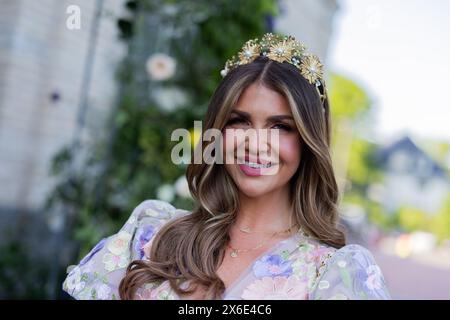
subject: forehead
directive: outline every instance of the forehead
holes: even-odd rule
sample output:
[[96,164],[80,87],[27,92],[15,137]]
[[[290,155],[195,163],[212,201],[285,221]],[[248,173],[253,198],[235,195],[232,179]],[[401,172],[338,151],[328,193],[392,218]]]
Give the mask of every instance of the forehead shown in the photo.
[[257,116],[280,115],[291,115],[291,111],[286,98],[281,94],[271,89],[259,84],[252,84],[244,90],[239,99],[234,109],[247,112]]

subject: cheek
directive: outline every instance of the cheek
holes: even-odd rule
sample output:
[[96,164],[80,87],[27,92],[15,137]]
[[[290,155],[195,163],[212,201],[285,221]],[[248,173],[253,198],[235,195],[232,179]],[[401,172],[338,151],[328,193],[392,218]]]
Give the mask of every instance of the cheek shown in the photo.
[[[222,131],[222,143],[223,143],[222,148],[223,160],[226,168],[227,167],[235,163],[235,148],[237,147],[237,143],[233,136],[233,132],[230,129]],[[227,137],[228,134],[228,139]]]
[[[222,144],[222,149],[223,155],[225,156],[224,160],[225,159],[227,158],[225,157],[234,151],[235,143],[232,143],[231,136],[228,140],[227,137],[227,133],[224,129],[224,131],[222,131],[222,140],[223,146]],[[229,132],[228,130],[228,134],[230,134]]]
[[300,161],[301,155],[301,145],[299,137],[295,137],[281,137],[280,140],[280,146],[279,144],[280,152],[280,157],[282,161],[286,164],[298,165]]

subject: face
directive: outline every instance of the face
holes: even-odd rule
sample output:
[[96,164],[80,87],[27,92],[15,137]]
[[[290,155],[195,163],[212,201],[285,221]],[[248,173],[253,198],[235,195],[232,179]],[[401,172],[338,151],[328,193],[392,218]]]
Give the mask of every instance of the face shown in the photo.
[[[252,84],[242,93],[223,131],[224,147],[224,152],[226,156],[225,168],[232,178],[242,193],[249,197],[257,197],[278,191],[289,192],[289,181],[299,167],[301,156],[301,142],[300,135],[297,129],[288,103],[284,96],[277,92],[258,84]],[[257,139],[242,139],[242,132],[256,132]],[[245,150],[245,154],[237,152],[238,149]],[[238,136],[237,140],[232,136]]]

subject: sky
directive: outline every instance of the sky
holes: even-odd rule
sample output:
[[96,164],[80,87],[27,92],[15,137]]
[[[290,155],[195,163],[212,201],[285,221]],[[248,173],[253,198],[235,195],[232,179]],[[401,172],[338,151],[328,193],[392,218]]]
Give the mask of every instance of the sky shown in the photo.
[[338,0],[339,8],[333,21],[334,27],[329,50],[328,63],[331,69],[353,79],[366,90],[374,102],[374,106],[377,110],[375,120],[376,135],[379,140],[406,134],[419,138],[444,140],[450,142],[450,0],[376,0]]

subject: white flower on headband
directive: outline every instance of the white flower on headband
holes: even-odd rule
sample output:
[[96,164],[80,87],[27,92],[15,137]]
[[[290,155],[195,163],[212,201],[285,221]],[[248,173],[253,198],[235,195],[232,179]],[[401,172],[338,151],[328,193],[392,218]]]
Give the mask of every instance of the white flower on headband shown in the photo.
[[155,53],[149,57],[146,63],[146,68],[148,73],[152,80],[158,81],[162,81],[170,78],[174,75],[176,67],[176,61],[171,57],[165,54],[161,53]]

